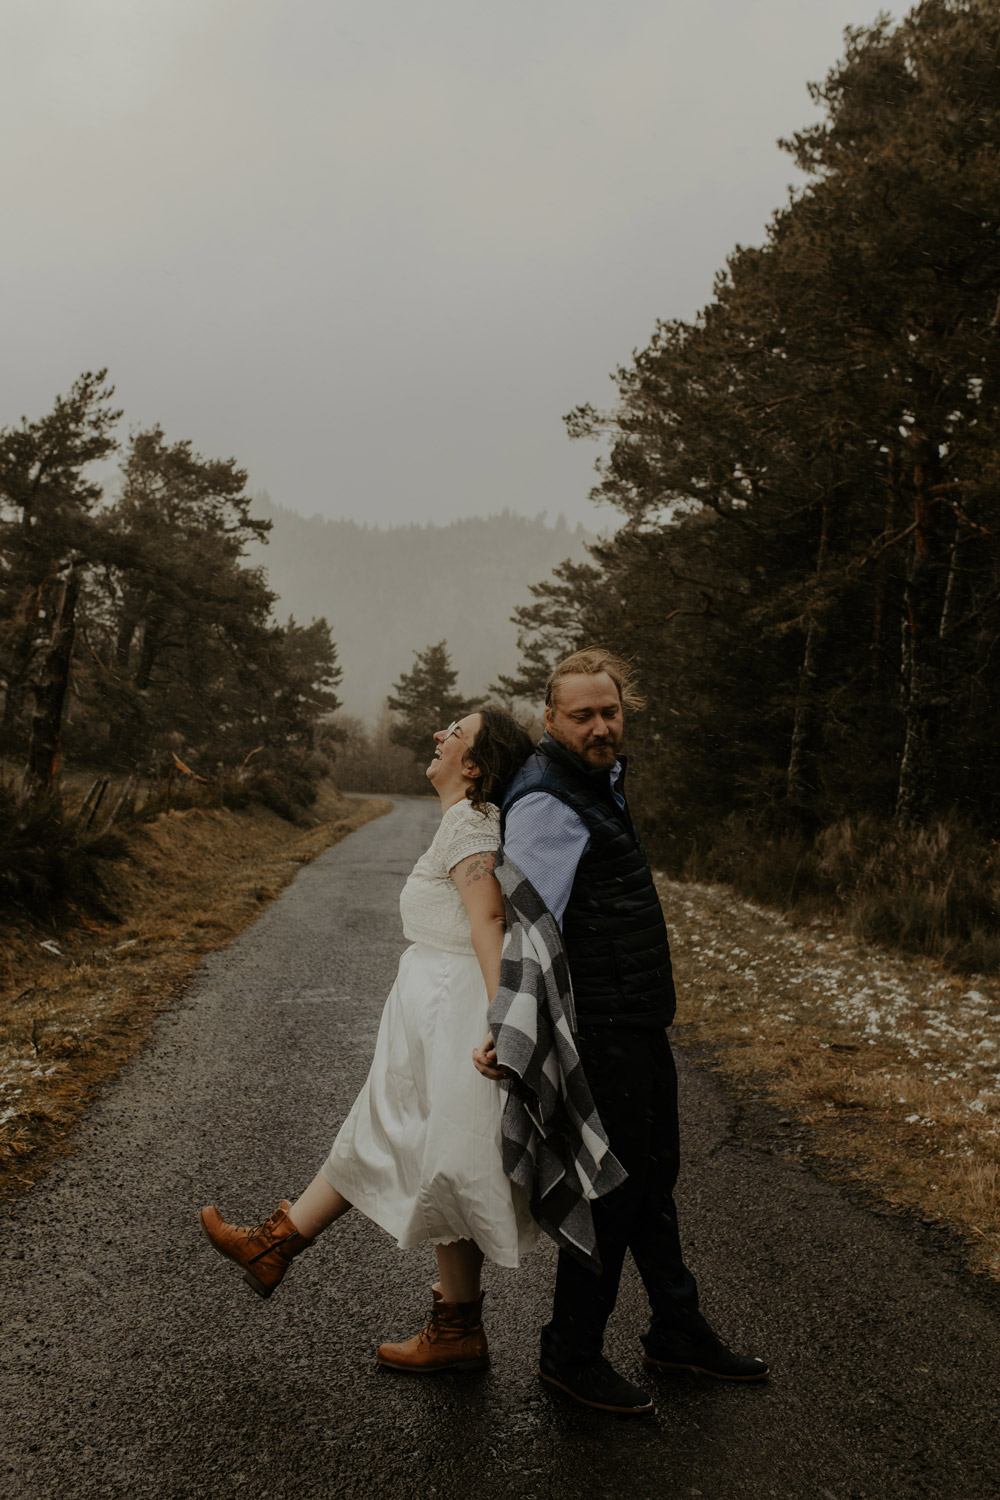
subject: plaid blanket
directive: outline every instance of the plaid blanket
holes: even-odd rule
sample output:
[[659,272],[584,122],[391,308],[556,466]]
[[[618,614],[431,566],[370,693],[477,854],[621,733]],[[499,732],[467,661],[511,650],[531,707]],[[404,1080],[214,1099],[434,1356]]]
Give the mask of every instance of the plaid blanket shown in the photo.
[[504,895],[507,921],[498,992],[487,1015],[501,1065],[515,1075],[502,1084],[508,1090],[502,1117],[502,1158],[505,1175],[529,1191],[532,1215],[557,1244],[597,1271],[601,1269],[589,1201],[612,1191],[625,1180],[626,1172],[611,1152],[573,1041],[576,1023],[568,963],[559,927],[534,888],[515,865],[500,855],[494,872]]

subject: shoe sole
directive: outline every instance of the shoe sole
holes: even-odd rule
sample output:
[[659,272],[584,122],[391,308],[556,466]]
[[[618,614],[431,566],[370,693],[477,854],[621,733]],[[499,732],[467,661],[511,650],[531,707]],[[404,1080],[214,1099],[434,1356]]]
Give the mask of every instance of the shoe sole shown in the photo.
[[[199,1225],[204,1236],[216,1252],[236,1265],[242,1267],[242,1262],[232,1255],[216,1241],[207,1228],[203,1216],[203,1210],[199,1210]],[[243,1280],[261,1297],[265,1299],[269,1298],[275,1289],[273,1286],[269,1287],[260,1281],[248,1269],[244,1268]]]
[[770,1372],[766,1368],[759,1372],[745,1375],[727,1374],[691,1364],[665,1362],[656,1360],[647,1355],[643,1355],[642,1360],[643,1366],[649,1370],[671,1373],[681,1373],[688,1372],[706,1376],[714,1379],[741,1382],[753,1382],[768,1379]]
[[655,1409],[651,1400],[647,1406],[620,1406],[587,1399],[575,1392],[568,1386],[554,1377],[539,1369],[539,1376],[544,1381],[567,1394],[578,1403],[594,1409],[602,1410],[618,1414],[631,1415],[648,1415]]
[[440,1373],[451,1371],[472,1372],[487,1369],[490,1362],[488,1357],[452,1362],[444,1364],[420,1366],[395,1363],[376,1354],[376,1359],[381,1367],[403,1373],[420,1375]]

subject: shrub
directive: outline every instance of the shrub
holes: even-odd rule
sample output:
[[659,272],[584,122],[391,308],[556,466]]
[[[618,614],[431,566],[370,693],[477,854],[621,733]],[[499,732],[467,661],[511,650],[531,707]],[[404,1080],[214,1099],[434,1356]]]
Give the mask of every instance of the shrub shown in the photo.
[[926,828],[879,825],[874,819],[846,821],[822,832],[817,839],[818,870],[847,914],[851,928],[857,935],[956,961],[961,953],[988,955],[991,946],[983,941],[992,933],[1000,946],[1000,863],[997,846],[986,843],[971,826],[958,820],[940,820]]
[[752,826],[745,818],[731,814],[706,840],[703,846],[696,846],[689,854],[684,866],[685,878],[719,880],[732,884],[742,895],[767,903],[785,905],[799,901],[815,888],[816,872],[810,841],[802,835],[791,832],[772,832]]
[[177,810],[191,807],[244,809],[252,803],[263,805],[289,821],[299,824],[309,823],[308,810],[316,803],[320,783],[333,769],[331,760],[320,751],[291,747],[260,750],[236,771],[224,772],[209,779],[172,773],[169,767],[159,775],[140,813],[141,817],[150,818],[168,809]]
[[[333,769],[331,761],[319,751],[290,747],[277,750],[266,750],[251,764],[241,784],[250,800],[257,801],[289,821],[296,823],[308,822],[308,811],[316,802],[320,783]],[[233,805],[223,792],[227,805]],[[238,795],[240,785],[233,789]]]
[[732,884],[741,895],[807,916],[828,910],[840,916],[850,932],[859,937],[938,957],[963,970],[987,972],[1000,969],[1000,844],[985,840],[977,830],[958,818],[942,819],[925,828],[896,824],[868,816],[840,820],[810,838],[803,834],[755,828],[742,818],[729,817],[689,856],[684,871],[686,878],[719,880]]
[[112,863],[127,854],[128,845],[120,833],[79,834],[73,820],[65,816],[56,797],[34,804],[21,804],[10,782],[0,780],[0,906],[39,920],[71,907],[108,919],[115,920]]
[[430,744],[424,759],[415,758],[412,751],[390,740],[391,716],[383,715],[371,731],[360,720],[339,714],[331,726],[335,741],[335,778],[339,790],[363,793],[407,794],[425,795],[432,794],[425,772],[434,747]]

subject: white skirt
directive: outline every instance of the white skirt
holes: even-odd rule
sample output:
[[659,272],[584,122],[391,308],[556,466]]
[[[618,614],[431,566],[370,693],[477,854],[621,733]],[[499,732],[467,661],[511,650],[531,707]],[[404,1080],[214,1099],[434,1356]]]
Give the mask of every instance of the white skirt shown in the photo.
[[470,1238],[497,1265],[515,1267],[537,1240],[538,1229],[530,1214],[526,1193],[507,1179],[501,1164],[500,1129],[503,1096],[497,1084],[477,1073],[470,1055],[486,1034],[487,994],[477,958],[414,943],[404,953],[383,1013],[370,1072],[322,1167],[323,1178],[406,1249],[427,1240],[439,1245]]

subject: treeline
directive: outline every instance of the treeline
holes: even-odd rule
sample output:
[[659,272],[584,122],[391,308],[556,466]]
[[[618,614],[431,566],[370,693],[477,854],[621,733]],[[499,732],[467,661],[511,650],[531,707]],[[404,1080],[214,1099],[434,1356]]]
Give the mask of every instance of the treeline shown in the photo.
[[251,542],[250,560],[266,565],[269,584],[281,598],[283,609],[304,620],[323,614],[330,623],[344,675],[337,691],[348,714],[373,721],[380,712],[386,692],[416,648],[445,638],[462,682],[485,684],[517,661],[516,632],[510,620],[511,609],[532,582],[567,557],[584,561],[589,537],[583,528],[509,513],[485,517],[470,516],[447,524],[369,526],[353,521],[300,516],[257,493],[253,514],[273,520],[266,553]]
[[[802,899],[812,891],[862,910],[870,931],[987,963],[1000,958],[997,934],[1000,701],[995,687],[1000,643],[1000,17],[992,0],[924,0],[904,19],[847,32],[845,57],[812,92],[825,118],[783,144],[811,180],[773,219],[762,248],[737,248],[717,279],[712,302],[694,322],[659,323],[648,347],[618,373],[619,404],[607,414],[582,406],[567,419],[571,436],[611,435],[596,494],[616,507],[623,524],[583,565],[564,564],[518,613],[523,669],[502,686],[535,697],[554,656],[597,638],[638,660],[650,706],[634,736],[650,845],[674,868],[733,879],[756,894]],[[885,915],[885,888],[894,884],[908,893]]]
[[[0,431],[0,752],[7,767],[2,830],[8,869],[19,848],[24,861],[44,822],[50,845],[63,755],[110,773],[165,775],[180,765],[220,784],[221,769],[253,765],[253,775],[272,779],[273,801],[284,807],[289,790],[308,798],[309,760],[320,716],[335,709],[340,671],[326,621],[278,624],[263,569],[245,563],[248,543],[263,540],[270,524],[252,516],[244,471],[232,460],[205,460],[185,441],[169,443],[160,427],[133,432],[122,454],[118,485],[111,497],[93,476],[93,465],[107,462],[120,448],[114,433],[120,418],[105,371],[84,374],[46,416]],[[279,766],[293,769],[285,792],[273,784]],[[36,830],[24,809],[45,807]],[[10,767],[18,768],[18,785],[11,785]]]

